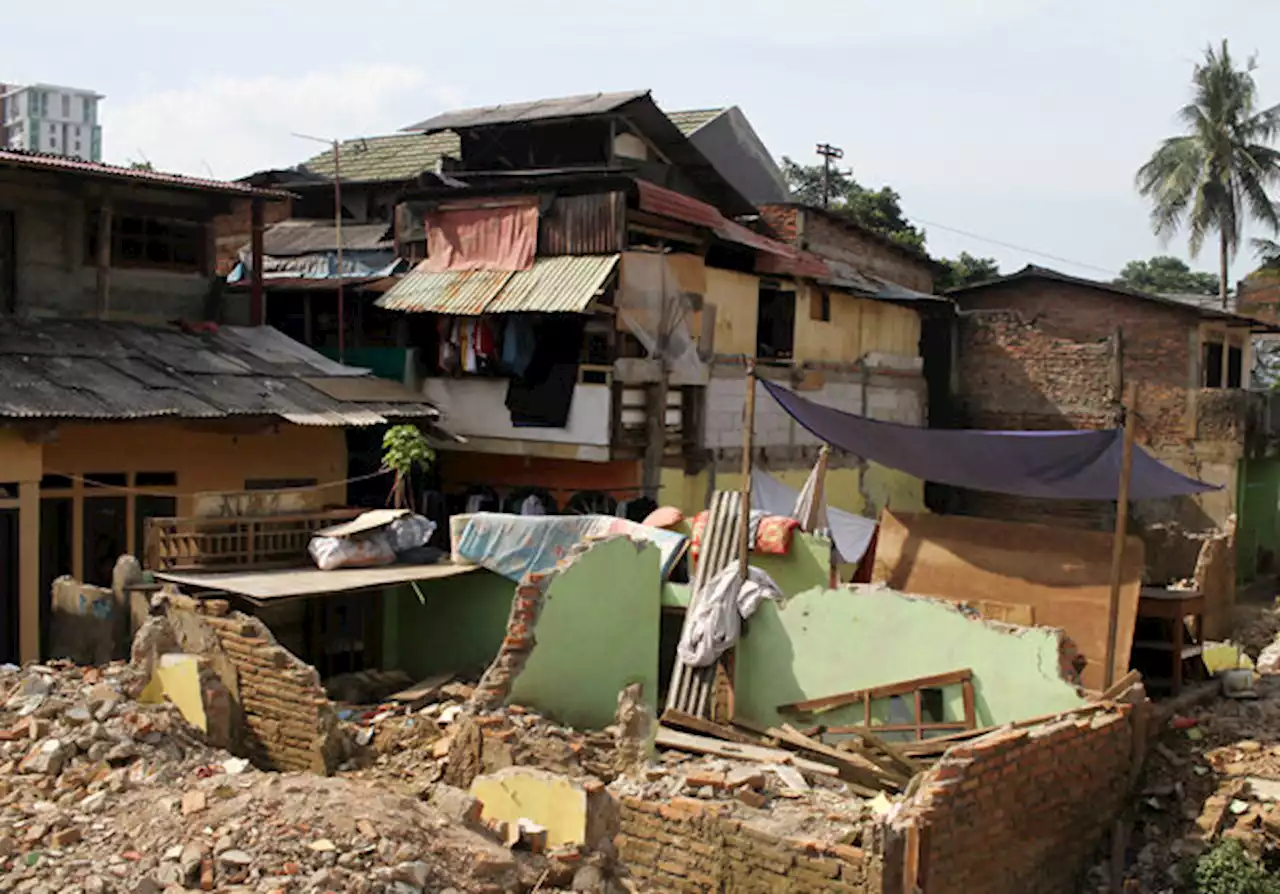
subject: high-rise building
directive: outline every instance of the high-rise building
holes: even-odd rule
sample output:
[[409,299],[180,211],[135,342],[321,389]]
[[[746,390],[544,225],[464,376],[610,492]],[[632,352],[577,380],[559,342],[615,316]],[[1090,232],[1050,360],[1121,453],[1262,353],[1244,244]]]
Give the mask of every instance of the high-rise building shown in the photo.
[[101,129],[98,123],[98,103],[103,97],[93,91],[42,84],[21,86],[0,84],[0,147],[79,158],[94,161],[101,161]]

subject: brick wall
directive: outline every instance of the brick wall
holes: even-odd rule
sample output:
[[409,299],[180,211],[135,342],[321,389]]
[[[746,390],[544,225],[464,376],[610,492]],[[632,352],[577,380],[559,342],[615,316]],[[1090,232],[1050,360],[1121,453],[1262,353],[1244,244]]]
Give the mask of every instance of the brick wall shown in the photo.
[[916,882],[923,894],[1027,894],[1076,894],[1078,882],[1105,841],[1127,797],[1132,773],[1135,733],[1131,714],[1119,712],[1072,718],[1037,728],[994,733],[967,745],[953,747],[923,778],[918,790],[893,820],[893,829],[918,847]]
[[619,803],[620,830],[615,842],[619,857],[642,892],[680,892],[690,894],[734,894],[738,892],[760,892],[764,894],[815,894],[838,891],[847,894],[878,894],[883,889],[880,859],[857,847],[782,837],[722,814],[724,805],[682,797],[659,803],[626,796]]
[[170,597],[169,618],[184,649],[212,657],[235,703],[241,744],[255,765],[268,769],[309,771],[324,774],[332,773],[343,758],[345,742],[338,717],[320,682],[318,671],[278,644],[268,627],[255,617],[225,610],[226,603],[219,600],[196,601],[183,597]]
[[845,225],[818,210],[791,205],[765,205],[760,208],[760,219],[773,237],[824,257],[849,263],[861,270],[909,288],[926,293],[933,293],[933,271],[930,264],[907,250],[889,245],[883,240],[852,225]]
[[[215,256],[215,274],[221,277],[228,275],[239,260],[239,251],[252,240],[251,199],[238,199],[233,202],[233,211],[213,218],[213,233]],[[282,201],[264,203],[264,227],[269,227],[292,216],[292,199]]]
[[1141,440],[1148,445],[1182,444],[1186,440],[1189,422],[1187,394],[1194,368],[1191,350],[1198,323],[1195,313],[1089,287],[1046,280],[1028,279],[957,295],[961,310],[1015,311],[1025,325],[1017,326],[1011,316],[970,316],[963,323],[957,354],[961,373],[956,397],[988,414],[987,421],[997,423],[1004,407],[1011,408],[1014,420],[1030,406],[1039,406],[1048,419],[1055,413],[1089,428],[1102,421],[1106,391],[1100,387],[1111,380],[1096,352],[1118,329],[1122,330],[1123,379],[1141,383]]

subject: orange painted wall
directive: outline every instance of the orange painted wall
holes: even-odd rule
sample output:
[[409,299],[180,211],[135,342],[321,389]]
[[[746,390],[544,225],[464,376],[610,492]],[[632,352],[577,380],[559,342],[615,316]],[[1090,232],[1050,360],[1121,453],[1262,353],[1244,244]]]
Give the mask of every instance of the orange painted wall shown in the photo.
[[556,501],[562,505],[577,491],[592,490],[608,493],[621,500],[638,496],[642,477],[642,463],[635,461],[616,461],[600,463],[554,458],[503,456],[477,453],[441,452],[439,456],[441,476],[445,491],[449,492],[475,484],[487,485],[501,492],[522,487],[540,487],[551,491]]

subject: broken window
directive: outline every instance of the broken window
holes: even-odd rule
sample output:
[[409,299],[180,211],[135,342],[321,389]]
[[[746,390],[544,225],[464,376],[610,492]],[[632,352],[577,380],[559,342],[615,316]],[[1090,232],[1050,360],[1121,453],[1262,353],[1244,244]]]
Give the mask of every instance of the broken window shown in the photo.
[[778,286],[762,283],[759,287],[756,356],[761,359],[789,360],[793,355],[795,318],[795,290],[784,290]]

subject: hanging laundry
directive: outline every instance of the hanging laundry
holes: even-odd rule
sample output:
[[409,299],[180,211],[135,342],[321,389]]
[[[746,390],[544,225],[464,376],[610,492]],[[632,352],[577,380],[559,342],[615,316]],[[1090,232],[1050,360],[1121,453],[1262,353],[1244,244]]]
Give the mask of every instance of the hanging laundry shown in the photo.
[[535,494],[531,494],[522,501],[520,508],[520,514],[524,516],[542,516],[547,514],[541,498]]
[[532,318],[519,314],[513,314],[506,317],[501,350],[501,366],[503,370],[518,377],[523,376],[527,370],[532,360],[536,343]]
[[441,317],[437,323],[438,342],[439,346],[437,362],[440,370],[446,374],[456,374],[460,368],[460,355],[458,343],[457,318],[447,317]]

